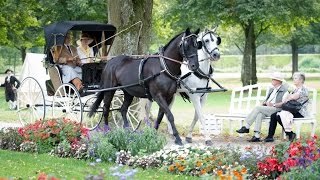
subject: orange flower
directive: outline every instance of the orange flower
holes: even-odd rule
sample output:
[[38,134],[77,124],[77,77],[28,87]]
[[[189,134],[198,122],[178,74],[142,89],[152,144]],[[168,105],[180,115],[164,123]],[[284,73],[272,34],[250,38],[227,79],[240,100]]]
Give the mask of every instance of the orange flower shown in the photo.
[[184,171],[184,166],[181,166],[177,169],[180,171]]
[[202,169],[200,172],[201,175],[205,174],[206,173],[207,173],[206,169]]
[[223,172],[222,170],[218,170],[217,173],[218,176],[220,176],[224,173]]
[[244,167],[241,171],[242,174],[246,174],[247,173],[247,169],[245,168]]
[[234,176],[239,176],[241,174],[239,172],[235,171],[233,171]]
[[210,160],[211,159],[212,160],[216,160],[216,157],[215,156],[211,156]]
[[174,165],[170,165],[168,169],[169,169],[170,173],[171,172],[175,170],[175,166]]
[[203,164],[202,163],[201,161],[197,161],[196,164],[197,167],[199,167]]
[[180,167],[181,165],[181,164],[177,162],[176,161],[175,166]]
[[235,177],[239,180],[243,180],[243,177],[240,175]]

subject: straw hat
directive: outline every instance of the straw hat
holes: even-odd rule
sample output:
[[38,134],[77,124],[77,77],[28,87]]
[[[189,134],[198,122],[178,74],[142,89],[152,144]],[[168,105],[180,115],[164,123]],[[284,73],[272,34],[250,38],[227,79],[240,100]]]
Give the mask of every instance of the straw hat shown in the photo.
[[4,72],[7,73],[9,71],[14,72],[10,69],[8,69]]
[[89,42],[87,43],[90,44],[94,41],[93,40],[90,36],[90,35],[86,33],[82,33],[80,39],[76,41],[78,42],[76,42],[79,47],[81,44],[81,40],[88,39]]
[[284,75],[282,73],[278,72],[273,72],[270,76],[271,79],[273,79],[283,82],[285,82]]

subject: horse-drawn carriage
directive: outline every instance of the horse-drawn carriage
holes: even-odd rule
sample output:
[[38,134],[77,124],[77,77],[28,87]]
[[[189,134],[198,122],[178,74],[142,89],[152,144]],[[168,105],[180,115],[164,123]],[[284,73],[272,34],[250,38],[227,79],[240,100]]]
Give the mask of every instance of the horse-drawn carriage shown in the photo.
[[[113,125],[126,127],[130,126],[134,129],[139,126],[141,118],[138,118],[140,112],[139,101],[133,101],[134,97],[143,98],[147,98],[156,101],[159,107],[158,116],[154,124],[154,128],[158,129],[164,115],[166,115],[172,128],[176,144],[182,144],[182,141],[174,123],[174,118],[169,106],[173,100],[179,84],[183,85],[190,94],[199,93],[216,92],[209,87],[210,79],[215,82],[206,71],[209,71],[210,61],[207,59],[219,59],[219,51],[217,47],[220,43],[220,38],[215,36],[214,31],[207,31],[198,39],[199,30],[193,33],[188,29],[177,35],[172,39],[154,55],[138,56],[129,56],[121,55],[106,61],[97,61],[93,63],[84,64],[82,67],[82,79],[85,92],[92,92],[97,94],[86,95],[82,97],[74,85],[67,83],[62,83],[61,73],[58,65],[54,64],[55,52],[59,52],[59,48],[64,45],[64,39],[69,31],[75,31],[75,33],[87,33],[95,40],[89,45],[94,48],[95,57],[106,57],[111,47],[117,29],[113,25],[82,21],[68,21],[64,22],[55,23],[45,27],[45,35],[46,41],[45,52],[46,56],[45,61],[46,67],[50,77],[46,87],[46,94],[35,77],[28,77],[23,80],[18,92],[18,111],[20,119],[22,123],[29,123],[37,119],[43,119],[48,116],[47,107],[52,108],[52,117],[66,117],[80,122],[91,129],[96,128],[104,118],[105,125],[109,125],[108,120],[109,113],[112,113]],[[197,84],[194,91],[187,85],[186,78],[191,74],[205,80],[205,87],[198,88]],[[187,73],[181,77],[181,65],[186,65]],[[198,49],[200,53],[205,53],[205,56],[198,61]],[[206,62],[203,68],[199,67],[201,62]],[[206,136],[206,141],[210,143],[209,136]],[[201,123],[203,124],[202,117],[198,115]],[[220,88],[218,91],[225,90]],[[215,83],[221,88],[219,84]]]
[[[52,51],[61,48],[64,44],[64,40],[68,32],[72,32],[75,38],[82,33],[88,33],[94,40],[89,46],[93,48],[95,57],[92,57],[94,62],[81,65],[82,71],[82,81],[84,86],[84,90],[92,90],[99,89],[100,85],[101,73],[105,66],[106,62],[98,57],[105,57],[108,55],[113,42],[116,29],[113,25],[87,21],[66,21],[64,22],[58,22],[44,27],[46,45],[45,46],[45,54],[44,65],[49,76],[46,82],[38,82],[44,78],[32,77],[26,77],[22,82],[18,92],[18,102],[17,111],[22,124],[30,123],[38,119],[44,119],[47,117],[65,117],[82,123],[90,129],[93,129],[101,122],[103,109],[101,105],[96,111],[95,116],[89,118],[87,115],[93,102],[95,101],[96,97],[93,93],[90,95],[81,95],[72,83],[62,83],[62,73],[58,65],[54,63],[54,57]],[[113,122],[111,123],[118,127],[122,125],[118,110],[123,101],[123,92],[119,89],[113,99],[111,109]],[[131,105],[128,114],[127,112],[131,127],[135,128],[139,122],[138,118],[139,108],[139,100]],[[40,84],[46,84],[45,90]],[[47,76],[45,74],[40,76]]]

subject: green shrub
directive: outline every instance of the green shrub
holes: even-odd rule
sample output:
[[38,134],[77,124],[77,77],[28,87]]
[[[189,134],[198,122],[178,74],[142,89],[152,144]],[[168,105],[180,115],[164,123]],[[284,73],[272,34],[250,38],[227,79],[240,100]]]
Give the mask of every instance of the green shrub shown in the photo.
[[152,128],[147,127],[143,130],[139,131],[134,131],[127,129],[120,128],[110,131],[106,133],[102,132],[93,132],[90,137],[88,152],[91,158],[99,158],[103,160],[110,161],[114,161],[116,158],[116,152],[122,151],[126,152],[130,152],[133,156],[140,154],[150,154],[159,150],[163,148],[166,143],[166,139],[164,135],[158,132]]
[[22,142],[23,142],[23,138],[20,135],[17,130],[17,128],[4,128],[0,130],[0,148],[2,149],[15,150],[19,150],[19,147]]
[[146,128],[142,131],[138,131],[137,133],[133,133],[131,138],[129,139],[128,146],[128,150],[131,151],[132,155],[143,154],[149,154],[157,151],[163,148],[166,143],[166,138],[155,130],[154,128]]
[[120,128],[111,131],[106,134],[109,141],[117,150],[118,151],[122,150],[127,151],[131,151],[132,155],[134,156],[140,153],[150,154],[151,153],[159,150],[163,148],[166,142],[166,137],[162,134],[157,132],[154,128],[147,127],[143,129],[143,130],[135,132],[128,129],[124,129]]
[[299,67],[302,68],[320,68],[320,61],[318,59],[307,58],[303,59],[301,62],[300,60]]
[[117,151],[113,144],[112,145],[109,139],[105,134],[105,133],[98,132],[91,134],[88,150],[89,154],[92,159],[99,158],[102,160],[107,161],[114,161],[116,158],[116,153]]

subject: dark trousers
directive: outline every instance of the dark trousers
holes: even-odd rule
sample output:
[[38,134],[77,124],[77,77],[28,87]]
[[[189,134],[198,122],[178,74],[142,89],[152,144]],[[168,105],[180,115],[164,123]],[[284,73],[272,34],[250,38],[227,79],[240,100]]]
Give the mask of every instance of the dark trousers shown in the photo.
[[[277,122],[281,125],[284,130],[283,125],[281,121],[281,119],[279,115],[277,115],[277,111],[276,113],[273,113],[270,118],[270,123],[269,127],[268,136],[266,137],[271,138],[273,138],[277,126]],[[299,118],[303,117],[298,111],[297,113],[293,113],[293,117],[295,118]],[[286,132],[287,136],[288,135],[292,133],[292,131],[290,132]]]

